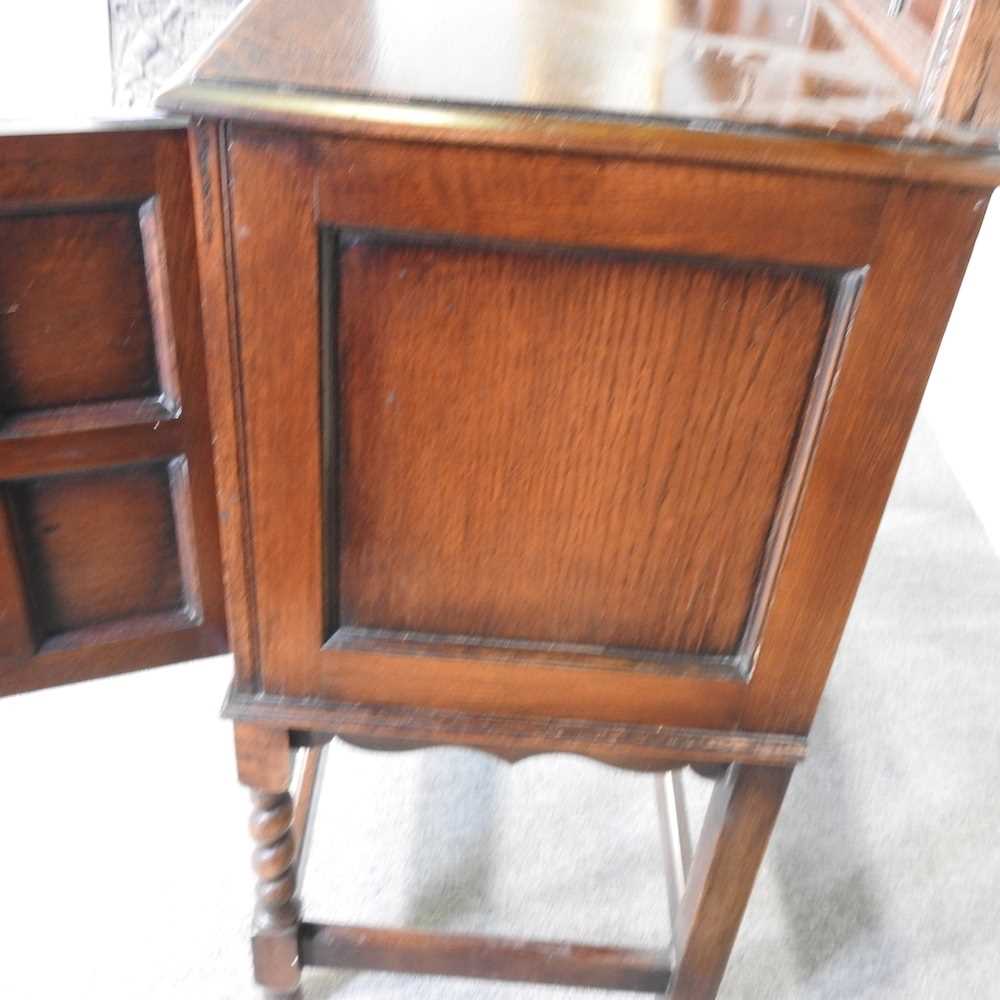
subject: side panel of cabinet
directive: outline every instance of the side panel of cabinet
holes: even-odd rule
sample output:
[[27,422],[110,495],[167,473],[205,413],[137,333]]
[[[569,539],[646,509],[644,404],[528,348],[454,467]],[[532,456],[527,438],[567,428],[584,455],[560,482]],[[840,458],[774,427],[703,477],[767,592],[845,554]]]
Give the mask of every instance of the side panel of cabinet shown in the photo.
[[286,135],[236,125],[226,137],[235,333],[245,477],[244,557],[253,561],[254,670],[240,677],[249,689],[346,701],[708,727],[735,726],[747,706],[763,630],[857,302],[862,301],[889,187],[884,184],[712,167]]
[[0,493],[0,694],[8,694],[223,652],[226,643],[186,132],[180,128],[150,127],[62,134],[0,136]]

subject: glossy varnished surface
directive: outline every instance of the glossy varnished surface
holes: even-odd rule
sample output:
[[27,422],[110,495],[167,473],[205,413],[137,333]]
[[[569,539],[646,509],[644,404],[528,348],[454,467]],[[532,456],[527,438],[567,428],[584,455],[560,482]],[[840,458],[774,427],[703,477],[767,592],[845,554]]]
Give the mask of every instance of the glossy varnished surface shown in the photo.
[[[458,0],[253,0],[191,76],[196,86],[245,85],[287,97],[302,92],[434,106],[442,104],[545,113],[554,110],[586,115],[621,115],[679,122],[698,127],[759,127],[877,139],[968,144],[976,135],[919,116],[915,89],[902,81],[834,0],[806,4],[793,0],[503,0],[485,5]],[[166,105],[181,108],[192,95],[168,95]]]

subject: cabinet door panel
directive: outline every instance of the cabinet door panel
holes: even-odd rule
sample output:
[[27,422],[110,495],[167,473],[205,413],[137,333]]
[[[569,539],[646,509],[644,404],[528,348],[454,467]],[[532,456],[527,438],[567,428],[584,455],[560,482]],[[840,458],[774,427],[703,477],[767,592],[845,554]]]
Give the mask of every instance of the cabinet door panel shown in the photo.
[[0,693],[11,693],[222,652],[225,639],[186,131],[153,125],[79,133],[0,136],[0,503]]

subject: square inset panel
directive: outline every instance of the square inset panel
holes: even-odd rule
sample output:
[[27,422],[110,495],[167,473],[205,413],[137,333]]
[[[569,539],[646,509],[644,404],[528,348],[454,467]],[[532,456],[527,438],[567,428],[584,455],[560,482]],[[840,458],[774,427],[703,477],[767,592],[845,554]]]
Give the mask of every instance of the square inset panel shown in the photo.
[[138,205],[107,210],[0,217],[0,413],[6,415],[107,401],[158,397],[161,391],[156,342]]
[[714,655],[739,652],[789,478],[792,457],[830,326],[833,278],[758,266],[739,267],[655,256],[478,246],[341,234],[336,285],[338,315],[329,362],[332,431],[329,435],[331,625],[430,635]]
[[186,604],[181,555],[179,551],[169,465],[163,463],[36,479],[8,484],[16,534],[21,548],[35,627],[45,636],[148,614],[183,609]]

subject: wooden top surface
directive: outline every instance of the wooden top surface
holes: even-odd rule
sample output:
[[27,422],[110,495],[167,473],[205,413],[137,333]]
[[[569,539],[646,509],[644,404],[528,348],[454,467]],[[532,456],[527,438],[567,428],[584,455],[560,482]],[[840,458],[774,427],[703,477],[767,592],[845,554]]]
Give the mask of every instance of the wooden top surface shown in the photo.
[[[180,84],[161,97],[161,106],[177,111],[395,134],[425,133],[427,137],[674,155],[679,132],[714,137],[714,141],[752,136],[789,141],[768,155],[769,162],[785,162],[793,150],[819,166],[824,153],[833,139],[873,151],[855,172],[925,176],[908,161],[940,162],[935,180],[996,178],[997,137],[920,115],[918,95],[885,63],[833,0],[488,0],[250,0]],[[821,169],[853,169],[841,163]]]

